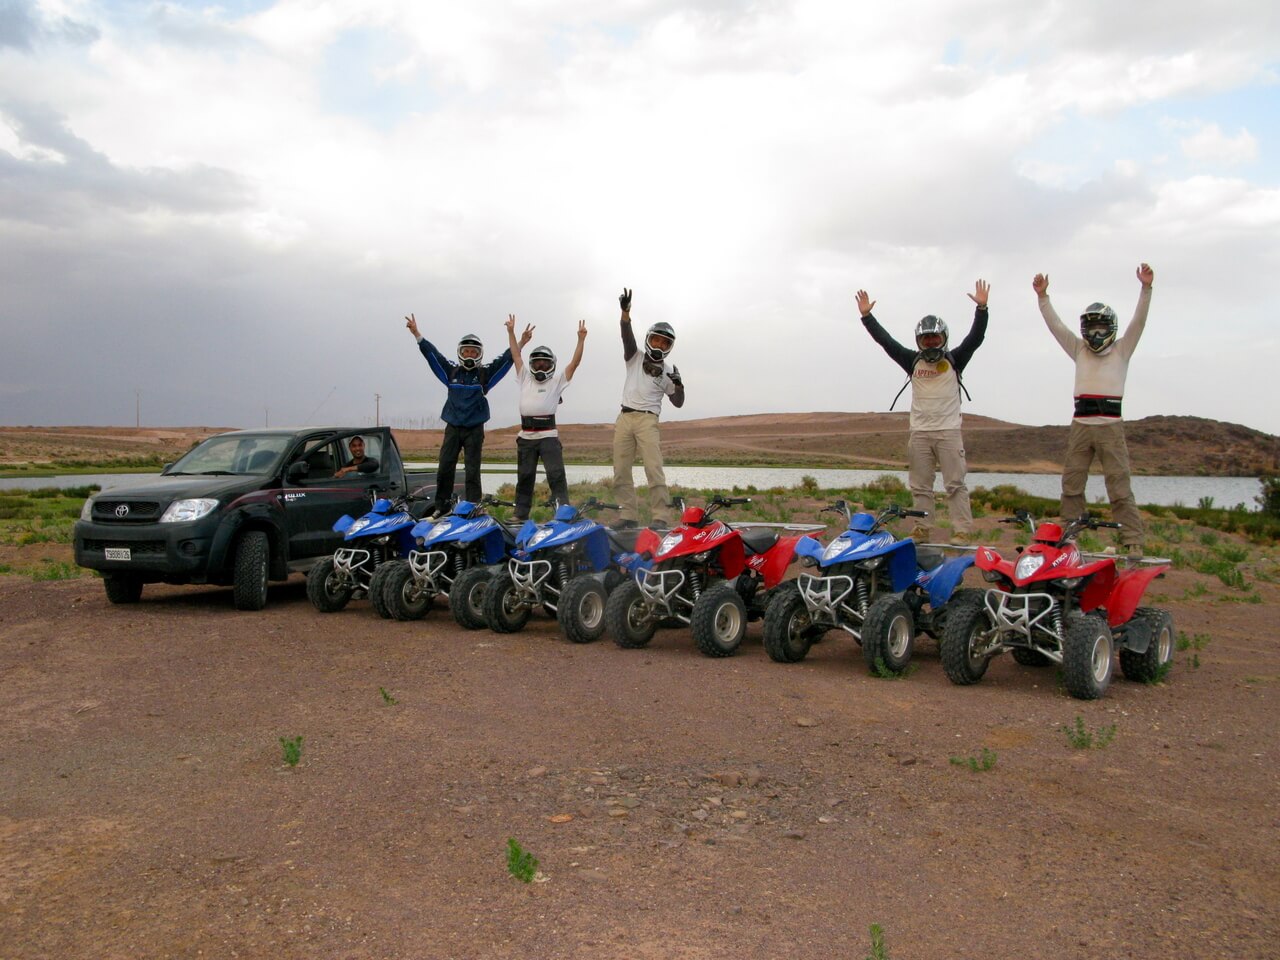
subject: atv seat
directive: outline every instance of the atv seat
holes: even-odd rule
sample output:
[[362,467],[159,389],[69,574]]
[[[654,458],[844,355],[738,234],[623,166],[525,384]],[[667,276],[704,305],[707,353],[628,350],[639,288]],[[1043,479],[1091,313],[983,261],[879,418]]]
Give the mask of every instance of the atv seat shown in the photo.
[[620,531],[608,530],[608,539],[614,552],[634,553],[640,529],[631,529]]
[[778,542],[778,535],[776,531],[762,529],[760,530],[749,530],[741,533],[741,538],[748,554],[761,554],[766,552]]
[[925,547],[917,547],[916,552],[916,560],[920,569],[926,571],[932,570],[943,564],[945,558],[942,550],[937,548]]

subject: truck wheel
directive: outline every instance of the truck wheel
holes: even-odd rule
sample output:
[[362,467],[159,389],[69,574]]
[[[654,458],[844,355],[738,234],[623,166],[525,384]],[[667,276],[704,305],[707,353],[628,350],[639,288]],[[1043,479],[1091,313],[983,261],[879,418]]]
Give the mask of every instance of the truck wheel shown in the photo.
[[648,645],[656,630],[657,624],[649,615],[649,610],[638,584],[632,579],[627,579],[610,594],[605,609],[605,621],[607,629],[616,644],[622,648],[640,648]]
[[879,598],[870,606],[862,628],[862,652],[869,670],[878,673],[884,669],[895,675],[900,675],[907,667],[911,659],[915,628],[910,608],[899,595],[887,594]]
[[986,672],[991,657],[975,654],[974,649],[982,639],[982,634],[991,629],[992,624],[984,603],[977,597],[962,597],[948,601],[946,622],[940,643],[940,657],[944,671],[951,682],[958,685],[970,685],[978,682]]
[[778,588],[768,603],[763,624],[763,644],[772,661],[783,663],[794,663],[802,661],[810,650],[814,633],[820,634],[823,629],[813,626],[808,608],[796,585],[785,585]]
[[383,562],[376,567],[370,578],[367,596],[374,611],[383,619],[391,619],[391,613],[387,607],[384,590],[387,577],[398,562],[407,565],[407,561],[400,561],[392,560]]
[[593,576],[581,576],[570,580],[563,590],[559,600],[558,618],[563,632],[568,639],[575,643],[588,643],[596,641],[603,635],[605,628],[605,609],[608,599],[608,594],[603,584]]
[[320,613],[330,613],[339,611],[346,607],[352,596],[353,591],[351,586],[340,579],[335,571],[333,557],[326,557],[314,565],[308,572],[306,584],[307,597]]
[[1113,637],[1109,625],[1100,616],[1090,614],[1076,617],[1068,623],[1063,646],[1063,682],[1069,694],[1078,699],[1090,700],[1099,698],[1104,694],[1111,680],[1113,665]]
[[118,573],[107,573],[102,576],[106,595],[111,604],[131,604],[139,601],[142,593],[143,582],[137,575]]
[[1172,662],[1175,648],[1175,635],[1172,615],[1166,611],[1155,608],[1140,608],[1134,612],[1133,620],[1144,619],[1150,624],[1151,638],[1146,651],[1140,654],[1124,649],[1120,649],[1120,663],[1123,674],[1130,681],[1151,683],[1161,678],[1168,664]]
[[531,607],[518,598],[514,581],[508,572],[495,576],[490,582],[484,596],[484,613],[489,629],[499,633],[513,633],[523,630],[531,614]]
[[485,567],[478,566],[469,568],[457,575],[450,587],[448,596],[450,608],[456,622],[465,629],[473,630],[487,627],[484,611],[484,596],[493,574]]
[[732,584],[723,583],[703,592],[694,605],[691,617],[691,626],[695,644],[704,655],[711,657],[728,657],[736,652],[745,634],[747,622],[747,610],[741,596]]
[[389,568],[382,585],[382,603],[387,612],[387,616],[398,621],[413,621],[421,619],[433,609],[434,593],[420,587],[407,560],[384,565]]
[[241,610],[261,610],[266,604],[270,554],[267,533],[259,530],[250,530],[241,536],[236,550],[234,562],[233,599],[235,608]]

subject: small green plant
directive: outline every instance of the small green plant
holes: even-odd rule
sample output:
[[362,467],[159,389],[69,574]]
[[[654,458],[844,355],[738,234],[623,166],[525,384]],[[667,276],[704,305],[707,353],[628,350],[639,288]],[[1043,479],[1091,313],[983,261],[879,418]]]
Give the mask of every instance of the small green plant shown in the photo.
[[1178,636],[1176,646],[1178,651],[1185,651],[1189,649],[1202,650],[1208,645],[1211,640],[1211,636],[1207,634],[1199,633],[1188,636],[1185,632],[1181,632]]
[[1082,716],[1076,715],[1074,727],[1065,726],[1061,728],[1071,746],[1076,749],[1105,749],[1115,737],[1117,728],[1115,724],[1092,731],[1086,729]]
[[819,490],[819,485],[816,479],[810,475],[803,475],[798,485],[801,492],[808,495],[816,495]]
[[994,768],[997,762],[997,753],[983,746],[980,756],[965,757],[953,756],[949,758],[951,765],[966,766],[973,772],[985,772]]
[[1157,685],[1163,683],[1173,666],[1173,660],[1171,659],[1163,663],[1158,664],[1154,672],[1149,679],[1143,681],[1150,685]]
[[1192,669],[1200,669],[1201,663],[1198,653],[1193,653],[1189,659],[1188,657],[1188,666]]
[[380,686],[379,691],[385,705],[395,705],[399,703],[399,700],[390,694],[385,688]]
[[1198,499],[1198,508],[1202,510],[1208,510],[1213,508],[1214,504],[1214,497],[1210,496],[1203,496]]
[[884,936],[882,927],[878,924],[871,924],[869,929],[871,940],[871,953],[867,956],[866,960],[889,960],[889,956],[884,943]]
[[507,845],[507,867],[509,874],[524,883],[531,883],[537,874],[539,862],[530,852],[524,850],[518,841],[514,838],[508,838]]
[[895,672],[887,666],[882,657],[877,657],[872,670],[873,675],[878,678],[888,680],[898,680],[909,676],[917,670],[917,666],[913,663],[908,664],[901,672]]
[[283,750],[284,762],[291,767],[296,767],[300,760],[302,751],[303,737],[300,735],[291,739],[287,739],[283,737],[278,738]]

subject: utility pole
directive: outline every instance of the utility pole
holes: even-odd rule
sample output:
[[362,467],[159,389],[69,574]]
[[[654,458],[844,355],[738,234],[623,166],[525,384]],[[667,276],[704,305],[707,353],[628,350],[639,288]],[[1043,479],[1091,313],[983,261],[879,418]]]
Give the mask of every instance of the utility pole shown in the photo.
[[140,429],[140,390],[135,388],[135,427]]
[[375,426],[380,426],[380,394],[375,393]]

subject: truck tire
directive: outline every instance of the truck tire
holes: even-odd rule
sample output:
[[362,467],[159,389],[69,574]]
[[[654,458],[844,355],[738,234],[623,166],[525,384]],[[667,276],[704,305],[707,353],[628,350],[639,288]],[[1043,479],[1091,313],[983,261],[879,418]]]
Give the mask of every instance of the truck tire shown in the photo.
[[880,597],[870,606],[862,628],[862,654],[869,670],[876,674],[885,669],[893,675],[901,675],[910,662],[915,634],[914,620],[910,608],[900,595],[887,594]]
[[234,561],[233,600],[235,608],[241,610],[261,610],[266,606],[270,556],[268,536],[265,531],[251,530],[242,534],[237,545]]
[[617,646],[626,649],[642,648],[650,642],[657,628],[657,623],[649,617],[648,608],[638,584],[630,578],[619,585],[609,596],[605,610],[605,621],[607,630]]
[[338,612],[345,608],[351,599],[353,591],[351,586],[342,582],[335,573],[333,557],[326,557],[315,564],[307,573],[306,590],[308,598],[319,612],[326,613]]
[[822,628],[813,627],[808,608],[796,585],[787,584],[777,588],[768,603],[763,624],[763,645],[772,660],[779,663],[796,663],[802,661],[807,655],[813,642],[813,634],[822,632]]
[[589,643],[600,639],[605,630],[605,610],[609,596],[603,583],[593,576],[579,576],[569,581],[562,592],[559,601],[558,617],[563,633],[573,643]]
[[1175,635],[1172,615],[1166,611],[1155,608],[1140,608],[1135,611],[1133,620],[1141,619],[1149,621],[1152,636],[1146,651],[1140,654],[1124,649],[1120,650],[1120,663],[1123,674],[1130,682],[1153,683],[1165,673],[1165,665],[1172,662],[1175,649]]
[[420,588],[407,561],[396,561],[385,566],[389,568],[382,585],[382,603],[387,612],[387,616],[398,621],[412,621],[421,619],[433,609],[434,593]]
[[696,646],[704,655],[717,658],[731,656],[738,650],[746,631],[747,619],[746,604],[733,584],[721,583],[703,592],[695,603],[691,615],[691,627]]
[[946,622],[940,642],[940,657],[944,671],[951,682],[957,685],[970,685],[978,682],[986,672],[991,657],[975,655],[973,649],[977,635],[991,628],[992,624],[984,603],[979,597],[966,596],[953,599],[947,604]]
[[143,582],[137,575],[124,573],[104,573],[103,580],[106,596],[111,604],[131,604],[139,601],[142,593]]
[[484,612],[484,596],[493,574],[485,566],[470,567],[457,575],[450,588],[448,596],[450,608],[456,622],[465,629],[472,630],[484,628],[487,624]]
[[407,565],[407,561],[392,560],[383,562],[376,567],[370,578],[367,594],[371,606],[377,615],[384,619],[391,619],[391,614],[386,605],[384,589],[387,577],[396,563],[402,563]]
[[531,614],[531,606],[519,600],[514,581],[509,573],[504,572],[495,576],[490,582],[485,592],[484,605],[485,618],[490,629],[499,633],[513,633],[523,630]]
[[1067,625],[1063,647],[1063,682],[1069,694],[1077,699],[1092,700],[1102,696],[1109,685],[1113,670],[1113,637],[1110,627],[1102,617],[1092,614],[1074,617]]

